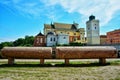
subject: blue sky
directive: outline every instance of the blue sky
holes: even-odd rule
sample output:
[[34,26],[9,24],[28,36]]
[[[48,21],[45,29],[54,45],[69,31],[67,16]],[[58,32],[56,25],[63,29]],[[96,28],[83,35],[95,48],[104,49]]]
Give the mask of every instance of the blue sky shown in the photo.
[[106,32],[114,30],[120,28],[120,0],[0,0],[0,42],[9,41],[13,41],[17,39],[18,38],[22,38],[26,35],[30,35],[34,36],[38,34],[40,31],[43,32],[44,23],[48,23],[49,24],[52,22],[69,23],[73,23],[73,21],[77,22],[79,25],[79,27],[86,28],[86,24],[85,24],[88,19],[88,17],[92,14],[96,16],[97,17],[95,18],[100,20],[100,34],[106,34]]

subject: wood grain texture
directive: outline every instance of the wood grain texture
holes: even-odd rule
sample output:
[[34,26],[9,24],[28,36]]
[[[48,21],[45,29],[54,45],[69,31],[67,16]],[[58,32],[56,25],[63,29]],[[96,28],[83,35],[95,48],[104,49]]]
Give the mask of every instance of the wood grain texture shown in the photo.
[[2,56],[6,57],[9,58],[7,57],[22,59],[20,58],[25,59],[41,59],[39,58],[44,59],[51,59],[52,58],[51,53],[52,55],[52,48],[50,47],[6,47],[2,49]]
[[57,47],[56,50],[56,58],[61,59],[91,59],[106,58],[117,58],[117,53],[116,48],[112,47],[107,47],[103,46],[105,47],[97,46],[91,46],[89,47]]

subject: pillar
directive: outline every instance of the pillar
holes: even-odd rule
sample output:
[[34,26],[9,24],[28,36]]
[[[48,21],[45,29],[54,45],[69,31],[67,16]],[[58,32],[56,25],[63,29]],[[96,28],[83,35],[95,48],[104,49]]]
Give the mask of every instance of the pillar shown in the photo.
[[13,65],[14,63],[14,58],[8,58],[8,64]]
[[44,64],[44,59],[40,59],[40,64]]
[[69,64],[69,59],[65,59],[65,64]]
[[106,59],[104,58],[100,58],[99,61],[100,64],[106,64]]

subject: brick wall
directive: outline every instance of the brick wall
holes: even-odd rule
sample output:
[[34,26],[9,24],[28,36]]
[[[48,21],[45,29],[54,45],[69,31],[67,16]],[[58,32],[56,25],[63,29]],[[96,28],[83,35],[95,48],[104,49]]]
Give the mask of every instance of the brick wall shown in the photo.
[[45,36],[36,36],[34,42],[34,46],[45,46],[46,44],[45,40]]
[[107,44],[115,44],[120,43],[120,29],[116,30],[115,30],[107,33]]

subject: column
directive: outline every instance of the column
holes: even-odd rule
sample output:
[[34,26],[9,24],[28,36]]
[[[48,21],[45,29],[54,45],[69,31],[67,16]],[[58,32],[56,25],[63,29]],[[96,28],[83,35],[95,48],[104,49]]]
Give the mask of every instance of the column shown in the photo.
[[65,64],[69,64],[69,59],[65,59]]
[[44,64],[44,59],[40,59],[40,64]]
[[14,63],[14,58],[8,58],[8,64],[13,65]]
[[104,58],[100,58],[99,61],[100,64],[106,64],[106,59]]

